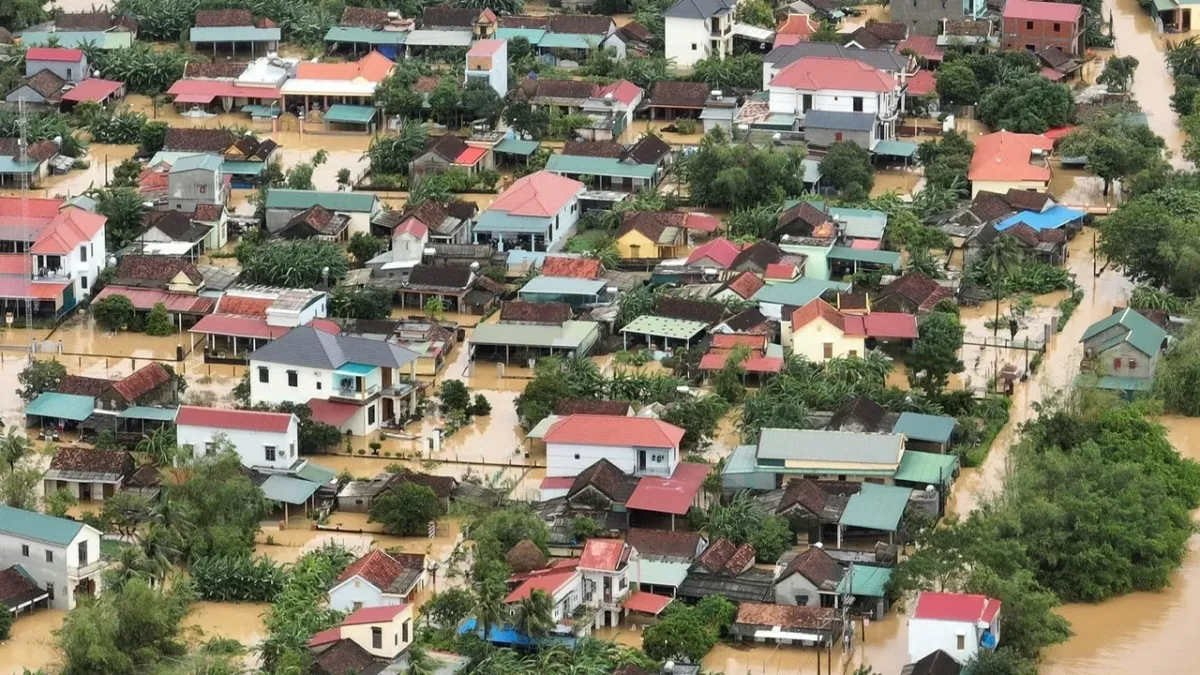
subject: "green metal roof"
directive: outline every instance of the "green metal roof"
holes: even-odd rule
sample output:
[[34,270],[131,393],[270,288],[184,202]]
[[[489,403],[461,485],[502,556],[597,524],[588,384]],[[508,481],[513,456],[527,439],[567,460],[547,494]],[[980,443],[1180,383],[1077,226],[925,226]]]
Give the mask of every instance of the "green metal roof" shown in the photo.
[[861,491],[851,496],[841,517],[840,526],[851,527],[890,532],[895,532],[902,518],[912,491],[911,488],[863,483]]
[[84,526],[82,522],[59,518],[35,512],[0,505],[0,532],[22,538],[35,540],[63,546],[70,544]]
[[931,415],[908,412],[904,412],[900,416],[894,428],[892,433],[904,433],[909,439],[938,443],[948,443],[957,424],[954,417],[942,415]]
[[634,565],[630,565],[628,574],[630,582],[649,585],[677,587],[681,585],[686,577],[691,565],[687,562],[677,562],[641,559]]
[[786,305],[802,306],[828,291],[837,291],[848,292],[851,288],[850,284],[808,277],[806,277],[787,283],[766,285],[752,296],[754,301]]
[[371,106],[365,106],[341,104],[333,104],[323,116],[324,121],[339,123],[368,124],[372,122],[378,113],[378,109]]
[[122,418],[163,421],[174,421],[178,412],[177,408],[156,408],[150,407],[134,406],[121,411],[118,416]]
[[878,142],[872,152],[877,155],[882,155],[907,158],[915,155],[919,144],[903,141],[887,140],[883,140]]
[[334,26],[328,30],[324,38],[325,42],[362,43],[374,45],[387,44],[404,44],[407,40],[409,33],[396,31],[377,31],[360,27],[352,27]]
[[318,204],[331,211],[344,212],[360,212],[369,213],[375,210],[379,203],[377,196],[370,193],[333,191],[299,190],[273,188],[268,191],[266,205],[268,209],[304,210]]
[[258,42],[278,42],[281,38],[281,28],[260,28],[252,26],[214,26],[212,27],[195,27],[191,28],[189,37],[191,42],[209,43]]
[[225,160],[223,166],[223,172],[232,175],[242,175],[257,176],[264,170],[267,164],[266,162],[230,160]]
[[249,104],[242,106],[241,111],[251,115],[252,117],[269,118],[276,118],[280,116],[281,111],[278,105],[269,105]]
[[52,392],[44,392],[25,408],[25,415],[30,415],[56,419],[63,419],[75,421],[82,421],[88,418],[95,409],[95,398],[90,396],[75,395]]
[[561,419],[559,416],[551,414],[542,419],[539,423],[526,434],[526,438],[538,439],[542,439],[552,426]]
[[[1127,342],[1143,353],[1149,356],[1157,355],[1161,349],[1162,343],[1168,336],[1167,332],[1131,308],[1127,308],[1122,311],[1111,315],[1093,324],[1087,328],[1080,341],[1085,342],[1106,330],[1116,326],[1120,326],[1126,329],[1126,335],[1119,342]],[[1100,352],[1112,346],[1114,342],[1110,341],[1100,347]]]
[[328,483],[336,477],[336,472],[331,469],[315,463],[311,460],[307,460],[301,468],[296,473],[296,477],[320,485]]
[[693,339],[708,328],[707,322],[671,318],[652,315],[643,315],[634,320],[621,329],[621,333],[632,333],[672,339],[687,340]]
[[30,173],[36,170],[38,166],[38,162],[34,161],[29,161],[24,164],[22,164],[12,156],[0,156],[0,174],[15,174]]
[[506,138],[492,148],[494,153],[512,154],[522,156],[530,156],[540,148],[540,142],[531,140],[523,140],[512,138]]
[[836,246],[829,251],[828,258],[830,259],[890,266],[897,271],[900,267],[900,253],[893,251],[857,249]]
[[733,452],[729,455],[722,470],[722,474],[740,474],[759,473],[756,456],[757,447],[753,445],[743,445],[735,448]]
[[1174,11],[1179,5],[1173,0],[1154,0],[1154,6],[1157,11],[1162,12]]
[[554,173],[580,175],[590,175],[625,178],[635,178],[650,180],[656,175],[658,168],[654,165],[648,165],[625,163],[616,158],[612,158],[554,154],[549,159],[546,166],[546,170]]
[[541,41],[546,35],[548,31],[544,29],[520,28],[515,28],[499,27],[495,32],[495,38],[508,41],[518,37],[524,38],[533,46],[538,46]]
[[899,435],[890,434],[827,430],[812,430],[773,428],[763,428],[761,432],[756,454],[758,460],[771,459],[796,462],[836,462],[850,464],[872,464],[890,468],[896,465],[901,446],[901,439]]
[[599,36],[593,35],[547,32],[538,44],[538,48],[559,48],[589,50],[598,47],[602,40]]
[[855,596],[880,597],[885,596],[885,588],[892,575],[892,568],[879,567],[868,565],[856,564],[851,567],[852,574],[844,574],[837,588],[838,594],[851,594]]
[[121,31],[106,32],[96,31],[83,31],[31,32],[27,31],[20,34],[21,44],[28,46],[41,46],[48,45],[52,37],[56,41],[58,46],[66,48],[75,48],[89,44],[103,50],[127,48],[131,47],[133,42],[132,33]]
[[845,224],[845,235],[852,238],[883,239],[888,217],[885,212],[871,209],[832,207],[827,211],[834,219]]
[[488,209],[482,215],[473,229],[476,232],[503,233],[522,233],[545,234],[553,218],[545,217],[515,216],[503,211]]
[[320,485],[311,481],[279,475],[271,475],[261,486],[261,490],[267,499],[294,505],[303,504],[316,492]]
[[567,321],[560,327],[540,325],[492,323],[478,323],[467,340],[475,345],[503,346],[521,346],[586,351],[599,339],[599,324],[591,321]]
[[192,154],[180,158],[171,166],[170,173],[176,173],[186,171],[199,169],[211,171],[216,171],[221,170],[223,162],[223,157],[213,154]]
[[958,459],[956,455],[950,454],[945,455],[912,450],[908,450],[904,454],[894,476],[894,480],[917,484],[921,486],[930,485],[949,485],[958,466]]

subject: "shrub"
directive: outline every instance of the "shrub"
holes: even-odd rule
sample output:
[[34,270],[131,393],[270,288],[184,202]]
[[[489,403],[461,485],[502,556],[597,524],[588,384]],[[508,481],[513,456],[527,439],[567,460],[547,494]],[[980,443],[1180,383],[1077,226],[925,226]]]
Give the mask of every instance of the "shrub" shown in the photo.
[[676,121],[674,126],[678,134],[691,135],[696,133],[698,126],[697,122],[695,120],[688,118],[684,118]]
[[202,557],[189,564],[189,572],[195,584],[199,597],[204,600],[223,602],[270,602],[283,588],[285,576],[282,568],[267,556],[252,557],[247,556],[234,556]]

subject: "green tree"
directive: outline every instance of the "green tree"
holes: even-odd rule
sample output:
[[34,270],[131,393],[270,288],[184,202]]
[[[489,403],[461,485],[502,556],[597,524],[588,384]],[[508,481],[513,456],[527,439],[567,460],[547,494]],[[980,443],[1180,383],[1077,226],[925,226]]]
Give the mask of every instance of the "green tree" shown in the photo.
[[439,321],[445,316],[445,308],[443,302],[440,297],[431,297],[425,304],[423,309],[425,316],[435,321]]
[[191,586],[186,583],[171,584],[166,590],[151,589],[144,581],[136,580],[127,583],[119,590],[106,592],[93,602],[83,603],[66,615],[62,628],[58,633],[58,645],[62,655],[62,674],[67,675],[91,675],[95,673],[110,675],[138,675],[152,671],[163,661],[183,656],[187,652],[181,625],[193,596]]
[[1156,161],[1160,161],[1166,142],[1147,127],[1129,122],[1126,118],[1115,115],[1100,115],[1071,132],[1063,141],[1059,152],[1064,156],[1086,156],[1088,160],[1088,169],[1104,180],[1104,195],[1107,195],[1113,181],[1130,177],[1148,168]]
[[239,457],[223,443],[215,455],[194,459],[187,467],[186,479],[177,483],[169,483],[164,486],[163,497],[179,516],[179,522],[189,522],[197,527],[188,527],[182,543],[186,557],[247,554],[252,551],[260,524],[269,512],[263,493],[244,475]]
[[974,150],[974,147],[965,134],[952,130],[944,133],[939,141],[928,141],[921,144],[918,149],[917,158],[923,167],[926,180],[926,191],[932,187],[955,191],[958,197],[967,197],[968,185],[967,176]]
[[586,515],[579,515],[572,518],[569,523],[569,528],[575,542],[580,543],[585,542],[589,539],[598,536],[600,532],[600,525],[592,518]]
[[1022,133],[1042,133],[1051,128],[1064,126],[1071,121],[1074,108],[1073,96],[1070,88],[1062,84],[1054,83],[1035,74],[988,88],[976,108],[978,118],[991,129]]
[[110,186],[115,187],[137,187],[140,175],[142,170],[142,166],[137,160],[131,159],[125,159],[114,169]]
[[32,511],[37,509],[37,489],[41,482],[42,471],[35,467],[23,467],[19,468],[11,468],[6,472],[0,472],[0,503],[10,507]]
[[125,247],[138,236],[143,226],[143,218],[146,208],[142,197],[134,188],[111,188],[106,190],[96,189],[90,190],[87,194],[97,200],[96,212],[107,218],[105,225],[106,243],[107,250],[116,251]]
[[407,480],[399,486],[372,499],[369,521],[382,523],[385,532],[401,536],[414,536],[425,532],[429,523],[443,514],[442,504],[431,488]]
[[372,236],[365,232],[357,232],[350,239],[347,245],[347,250],[354,258],[356,262],[360,267],[366,264],[367,261],[386,249],[387,245],[386,241],[380,238]]
[[964,328],[956,314],[934,311],[920,323],[919,336],[905,361],[910,385],[915,389],[919,389],[932,399],[941,394],[948,383],[950,374],[962,372],[965,366],[958,356],[963,340]]
[[61,488],[55,491],[47,493],[44,498],[44,512],[52,516],[59,517],[65,517],[69,509],[78,504],[78,500],[72,492]]
[[514,99],[505,106],[503,113],[504,121],[518,133],[529,137],[535,140],[541,140],[547,137],[550,131],[550,117],[543,108],[534,109],[527,101]]
[[242,268],[242,282],[271,285],[293,288],[323,288],[335,285],[344,278],[349,268],[345,249],[335,242],[311,239],[272,242],[264,244],[243,238],[236,249],[236,257]]
[[447,379],[442,382],[438,392],[441,410],[444,415],[456,411],[468,411],[471,406],[470,394],[465,384],[461,380]]
[[334,291],[331,301],[331,310],[333,315],[346,318],[374,320],[387,319],[390,315],[393,307],[392,298],[392,293],[389,289],[376,286],[364,286],[362,287],[339,287]]
[[1168,186],[1126,202],[1110,216],[1100,221],[1100,252],[1136,282],[1164,288],[1182,297],[1194,297],[1200,287],[1200,198],[1196,191]]
[[449,127],[457,128],[459,124],[458,118],[461,101],[459,85],[452,77],[444,77],[429,95],[428,100],[430,111],[434,119]]
[[6,641],[10,638],[11,630],[13,623],[13,614],[6,611],[4,612],[0,612],[0,640],[4,640]]
[[523,504],[489,511],[470,521],[472,536],[475,542],[476,557],[477,561],[498,561],[502,563],[507,552],[523,539],[529,539],[541,549],[543,553],[547,553],[548,531],[546,523],[531,509]]
[[315,187],[313,182],[314,164],[307,162],[300,162],[288,169],[285,175],[285,188],[296,190],[313,190]]
[[445,628],[456,628],[466,618],[470,615],[474,605],[474,601],[469,590],[462,588],[450,588],[444,591],[436,592],[421,606],[420,611],[423,620],[431,623],[435,626]]
[[672,660],[683,659],[699,664],[733,622],[737,612],[736,606],[720,595],[706,597],[692,608],[675,602],[667,606],[659,623],[647,627],[643,634],[643,651],[650,657],[657,660]]
[[1015,650],[1007,647],[1002,647],[995,650],[979,650],[975,656],[964,665],[962,672],[966,675],[1036,675],[1038,671],[1035,663]]
[[[148,313],[145,324],[145,331],[147,335],[156,336],[165,336],[173,334],[175,330],[165,304],[160,301],[153,306],[152,310]],[[122,296],[109,296],[112,297],[124,297]]]
[[492,628],[500,624],[505,613],[504,600],[508,593],[506,583],[508,568],[501,560],[491,559],[476,562],[473,587],[474,603],[473,614],[476,620],[476,625],[481,627],[484,639],[488,637]]
[[1022,260],[1022,254],[1016,242],[1012,237],[1000,236],[989,247],[985,249],[980,262],[983,268],[987,270],[994,284],[993,291],[995,298],[995,314],[993,326],[993,336],[997,334],[999,326],[1000,304],[1002,293],[1001,286],[1005,278],[1013,273]]
[[744,384],[742,379],[745,373],[742,363],[751,355],[749,349],[745,347],[737,347],[727,357],[724,365],[713,377],[714,392],[721,398],[733,405],[740,403],[745,392]]
[[533,589],[529,596],[520,601],[517,608],[517,627],[525,634],[536,640],[546,635],[555,628],[556,622],[553,617],[554,603],[550,595],[541,589]]
[[973,70],[964,62],[960,60],[954,60],[946,63],[937,70],[935,75],[937,92],[941,101],[948,104],[965,106],[975,104],[980,98],[980,85]]
[[490,415],[492,409],[490,403],[485,395],[481,393],[477,393],[473,401],[470,411],[471,414],[477,416],[486,416]]
[[714,504],[709,511],[705,530],[711,539],[726,538],[738,545],[749,543],[755,548],[757,559],[762,562],[773,563],[791,546],[794,540],[786,519],[767,512],[763,506],[751,498],[748,492],[741,491],[727,504]]
[[339,186],[344,187],[349,187],[352,178],[350,170],[344,167],[339,169],[336,175],[336,181]]
[[1134,74],[1139,64],[1139,60],[1132,56],[1119,57],[1113,56],[1106,60],[1104,69],[1097,79],[1097,83],[1105,85],[1110,93],[1127,93],[1132,85]]
[[486,80],[479,78],[470,78],[461,93],[461,105],[464,112],[471,121],[486,120],[491,124],[498,120],[504,108],[504,103],[499,95]]
[[[140,151],[144,153],[158,153],[164,146],[169,126],[166,122],[156,121],[148,121],[142,127],[138,136],[138,146]],[[137,184],[128,186],[134,188]],[[118,188],[123,186],[116,185]]]
[[401,125],[396,133],[374,137],[364,157],[369,160],[370,169],[373,174],[400,175],[407,174],[409,162],[423,151],[428,135],[424,126],[413,121]]
[[[38,397],[41,393],[56,390],[60,382],[67,374],[65,366],[60,362],[54,359],[46,359],[42,360],[32,360],[18,375],[17,380],[22,387],[16,391],[23,401],[30,402]],[[15,428],[11,428],[7,431],[10,435],[15,432]]]
[[685,433],[680,445],[681,450],[688,451],[697,449],[705,439],[715,437],[723,416],[729,411],[730,403],[721,396],[697,396],[683,399],[666,410],[662,416],[663,420],[684,429]]
[[834,187],[847,199],[861,199],[868,196],[874,184],[874,177],[869,154],[865,149],[851,141],[835,141],[829,148],[825,156],[820,163],[820,171],[830,186]]
[[123,490],[104,500],[100,515],[101,522],[105,525],[104,531],[116,533],[127,539],[132,538],[140,527],[151,520],[153,513],[152,505],[149,498],[144,494]]
[[743,23],[773,30],[776,26],[774,10],[771,4],[765,0],[748,0],[750,1],[739,4],[735,13],[735,20]]
[[115,332],[130,324],[136,315],[136,310],[131,300],[125,295],[113,294],[93,303],[91,307],[91,313],[96,322],[108,331]]

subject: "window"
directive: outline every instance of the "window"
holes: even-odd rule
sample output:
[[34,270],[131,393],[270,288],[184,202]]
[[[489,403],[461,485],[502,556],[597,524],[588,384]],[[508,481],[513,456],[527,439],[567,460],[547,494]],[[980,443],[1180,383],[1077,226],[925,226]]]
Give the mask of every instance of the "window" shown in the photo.
[[696,51],[697,49],[697,45],[696,43],[692,43],[691,45],[691,49],[692,51]]
[[410,621],[406,619],[402,625],[402,642],[408,643],[409,641]]
[[80,277],[81,284],[81,288],[83,289],[87,289],[88,287],[88,279],[85,275]]
[[847,355],[851,358],[857,357],[858,356],[857,351],[858,350],[849,350]]
[[276,458],[276,446],[264,446],[265,460],[273,462]]
[[1034,26],[1034,22],[1032,21],[1027,21],[1026,24],[1026,29],[1029,30],[1033,30]]
[[575,460],[579,460],[580,458],[580,454],[577,453],[573,455]]
[[66,76],[69,81],[72,77],[72,72],[73,72],[71,68],[67,68],[66,71]]
[[288,457],[294,457],[296,454],[296,445],[295,443],[291,443]]
[[847,475],[838,475],[837,480],[843,482],[847,481]]
[[22,555],[25,557],[29,557],[30,553],[30,549],[28,545],[22,545],[21,547]]
[[801,112],[806,112],[812,108],[813,103],[812,94],[802,94],[802,108]]
[[824,343],[823,348],[823,359],[833,359],[833,343]]
[[212,442],[205,442],[205,456],[213,456],[215,453],[215,444]]
[[317,390],[321,390],[323,385],[323,383],[319,381],[317,381],[316,384],[316,388]]
[[86,246],[80,246],[80,256],[81,262],[87,262],[88,258],[88,251]]
[[797,594],[795,597],[797,607],[798,606],[807,606],[809,601],[809,594]]
[[371,631],[372,635],[372,647],[375,649],[382,649],[382,628],[378,627],[372,627]]
[[88,565],[89,561],[88,541],[82,541],[77,544],[78,563],[79,567],[84,567]]
[[54,555],[52,550],[45,550],[45,559],[47,563],[54,563]]
[[357,611],[362,608],[363,604],[361,601],[357,601],[353,603],[353,611]]
[[656,454],[651,456],[654,463],[664,463],[666,460],[666,455],[662,454]]
[[957,650],[965,650],[965,635],[957,635]]
[[631,258],[640,258],[640,245],[633,244],[635,245],[630,245]]
[[1061,24],[1059,23],[1054,23],[1053,26],[1053,31],[1057,33],[1058,32],[1060,32],[1061,28]]
[[1113,369],[1116,370],[1120,370],[1122,361],[1119,357],[1113,359]]
[[843,133],[841,132],[835,132],[835,141],[842,141],[843,139]]
[[370,425],[375,423],[376,419],[376,408],[374,404],[367,407],[367,424]]
[[863,97],[853,97],[852,102],[852,108],[854,112],[863,112],[864,108],[864,101]]
[[298,375],[297,371],[293,371],[289,370],[287,373],[287,380],[288,386],[293,388],[298,387]]
[[199,190],[200,194],[205,194],[206,192],[206,185],[200,185]]
[[269,383],[269,369],[266,367],[258,367],[258,379],[260,383]]
[[181,447],[185,452],[188,456],[194,456],[194,444],[182,444]]
[[1128,369],[1133,370],[1137,368],[1137,360],[1133,358],[1130,358],[1127,365]]

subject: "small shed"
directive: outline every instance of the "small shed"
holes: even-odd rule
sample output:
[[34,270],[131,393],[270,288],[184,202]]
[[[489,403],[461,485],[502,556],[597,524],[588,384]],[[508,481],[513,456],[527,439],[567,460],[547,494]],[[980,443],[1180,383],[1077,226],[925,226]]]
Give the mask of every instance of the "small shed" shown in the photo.
[[923,450],[934,452],[944,453],[951,447],[953,434],[957,424],[955,418],[943,415],[931,415],[908,412],[904,412],[900,416],[893,429],[893,433],[903,433],[907,438],[906,447],[910,450]]
[[376,119],[379,113],[379,109],[371,106],[340,104],[332,104],[322,117],[325,131],[338,131],[345,127],[352,127],[352,130],[368,134],[374,133],[376,126]]
[[842,548],[842,541],[846,530],[850,528],[875,533],[887,533],[889,544],[891,544],[902,520],[912,492],[911,488],[870,483],[864,483],[860,492],[851,496],[838,524],[837,548]]
[[269,476],[260,488],[266,498],[283,504],[285,522],[290,517],[289,506],[305,505],[312,506],[311,501],[321,485],[310,481],[277,474]]
[[95,408],[95,398],[91,396],[64,394],[53,392],[43,392],[25,408],[27,426],[38,426],[44,430],[48,426],[60,429],[73,428],[90,416]]
[[861,564],[852,564],[843,576],[837,588],[837,593],[851,602],[850,608],[853,613],[864,616],[872,620],[881,620],[886,616],[889,605],[885,589],[892,575],[892,568]]

